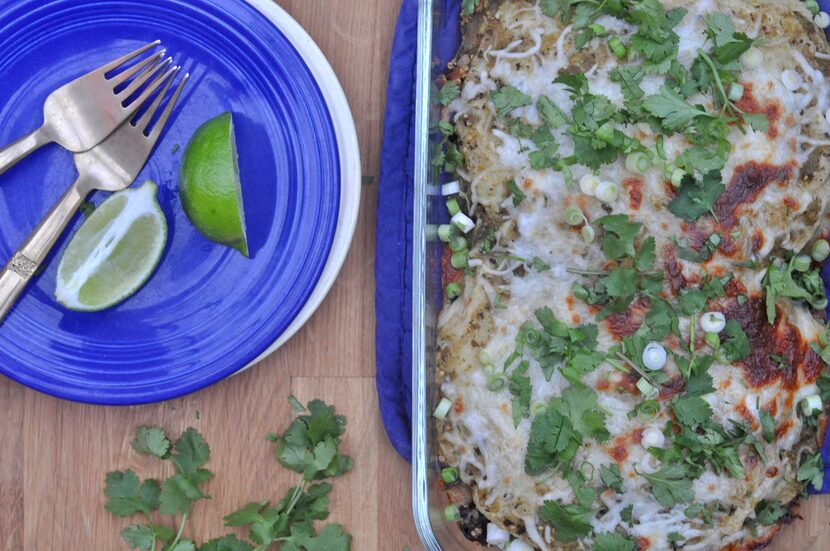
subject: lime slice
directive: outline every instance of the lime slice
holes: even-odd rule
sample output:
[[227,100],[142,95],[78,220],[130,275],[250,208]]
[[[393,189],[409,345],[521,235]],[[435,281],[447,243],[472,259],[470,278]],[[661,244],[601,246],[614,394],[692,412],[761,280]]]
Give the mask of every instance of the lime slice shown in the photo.
[[155,269],[165,248],[167,239],[167,226],[165,218],[156,200],[157,185],[149,180],[141,186],[116,193],[103,202],[88,218],[73,237],[62,256],[58,269],[55,294],[58,301],[71,310],[84,311],[98,311],[114,306],[134,294],[149,278]]
[[210,240],[239,250],[246,258],[249,254],[246,233],[243,203],[232,114],[226,113],[202,125],[191,139],[185,152],[180,177],[180,193],[184,209],[194,226]]

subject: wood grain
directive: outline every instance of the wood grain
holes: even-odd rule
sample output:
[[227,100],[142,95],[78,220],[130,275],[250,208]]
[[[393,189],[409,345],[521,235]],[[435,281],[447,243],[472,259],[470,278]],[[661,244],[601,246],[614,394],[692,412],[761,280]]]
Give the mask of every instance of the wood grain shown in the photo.
[[[333,485],[332,518],[353,533],[355,551],[401,551],[404,546],[421,549],[410,514],[410,469],[388,444],[379,419],[374,381],[374,239],[376,186],[365,186],[357,234],[342,274],[322,308],[292,341],[257,367],[195,395],[161,404],[128,408],[105,408],[73,404],[46,397],[0,377],[0,551],[84,549],[93,551],[126,549],[117,534],[127,523],[104,512],[102,491],[105,472],[130,467],[145,476],[161,476],[156,463],[134,454],[129,446],[136,425],[158,423],[174,434],[191,425],[203,433],[212,447],[211,469],[218,475],[207,485],[211,500],[198,503],[186,535],[204,540],[226,533],[221,516],[250,501],[279,498],[295,481],[295,475],[280,467],[273,458],[273,446],[264,439],[268,432],[285,429],[291,417],[285,398],[293,391],[301,400],[324,398],[349,417],[345,447],[356,460],[354,471]],[[352,106],[360,138],[364,175],[377,176],[388,57],[400,0],[285,0],[280,2],[310,33],[333,64]],[[830,549],[830,497],[815,498],[801,511],[804,519],[786,528],[772,548],[776,551]]]

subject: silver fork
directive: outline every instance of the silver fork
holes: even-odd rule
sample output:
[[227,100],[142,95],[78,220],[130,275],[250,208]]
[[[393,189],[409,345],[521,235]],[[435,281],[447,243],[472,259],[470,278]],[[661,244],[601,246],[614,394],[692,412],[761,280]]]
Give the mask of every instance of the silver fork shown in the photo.
[[76,154],[74,158],[79,175],[77,179],[24,243],[0,275],[0,319],[1,323],[68,224],[85,200],[88,194],[95,190],[115,192],[125,189],[133,183],[152,152],[190,75],[185,73],[155,124],[154,119],[181,67],[172,67],[164,74],[158,77],[150,86],[165,84],[150,106],[136,120],[125,123],[99,145],[88,152]]
[[[25,157],[44,145],[55,142],[71,152],[77,153],[89,150],[100,143],[133,114],[147,98],[146,92],[127,104],[132,95],[148,82],[161,66],[157,63],[164,57],[165,51],[160,51],[114,76],[107,78],[108,74],[159,45],[161,41],[154,41],[65,85],[49,95],[44,106],[44,123],[39,129],[0,150],[0,175]],[[123,89],[118,90],[135,75],[139,75]],[[168,65],[173,60],[169,58],[165,61]]]

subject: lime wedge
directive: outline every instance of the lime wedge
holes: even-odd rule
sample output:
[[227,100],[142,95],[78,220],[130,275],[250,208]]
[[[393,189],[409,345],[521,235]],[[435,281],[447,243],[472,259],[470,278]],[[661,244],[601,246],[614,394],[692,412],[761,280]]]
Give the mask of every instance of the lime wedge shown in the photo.
[[84,311],[98,311],[114,306],[132,295],[149,279],[161,257],[167,243],[167,226],[165,218],[156,200],[157,184],[147,181],[142,186],[115,193],[102,203],[88,218],[73,237],[63,254],[58,268],[55,294],[58,301],[71,310]]
[[246,258],[249,254],[247,240],[241,186],[238,167],[238,160],[232,114],[226,113],[202,125],[191,139],[185,152],[180,175],[180,194],[184,209],[194,226],[210,240],[239,250]]

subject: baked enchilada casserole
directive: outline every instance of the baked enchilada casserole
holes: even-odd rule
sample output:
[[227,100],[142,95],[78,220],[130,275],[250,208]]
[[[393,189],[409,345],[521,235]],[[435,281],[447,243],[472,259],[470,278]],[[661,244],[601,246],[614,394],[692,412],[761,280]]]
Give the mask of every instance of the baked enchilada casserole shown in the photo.
[[434,414],[443,464],[442,477],[454,504],[444,512],[472,539],[504,549],[683,550],[754,549],[768,543],[782,524],[794,518],[798,501],[824,482],[820,449],[830,391],[827,300],[819,269],[830,253],[827,239],[830,157],[830,51],[824,30],[830,20],[813,2],[790,0],[464,0],[462,45],[437,94],[444,117],[434,130],[444,137],[434,167],[453,176],[442,188],[453,223],[437,228],[446,248],[443,266],[446,299],[438,327],[439,398]]

